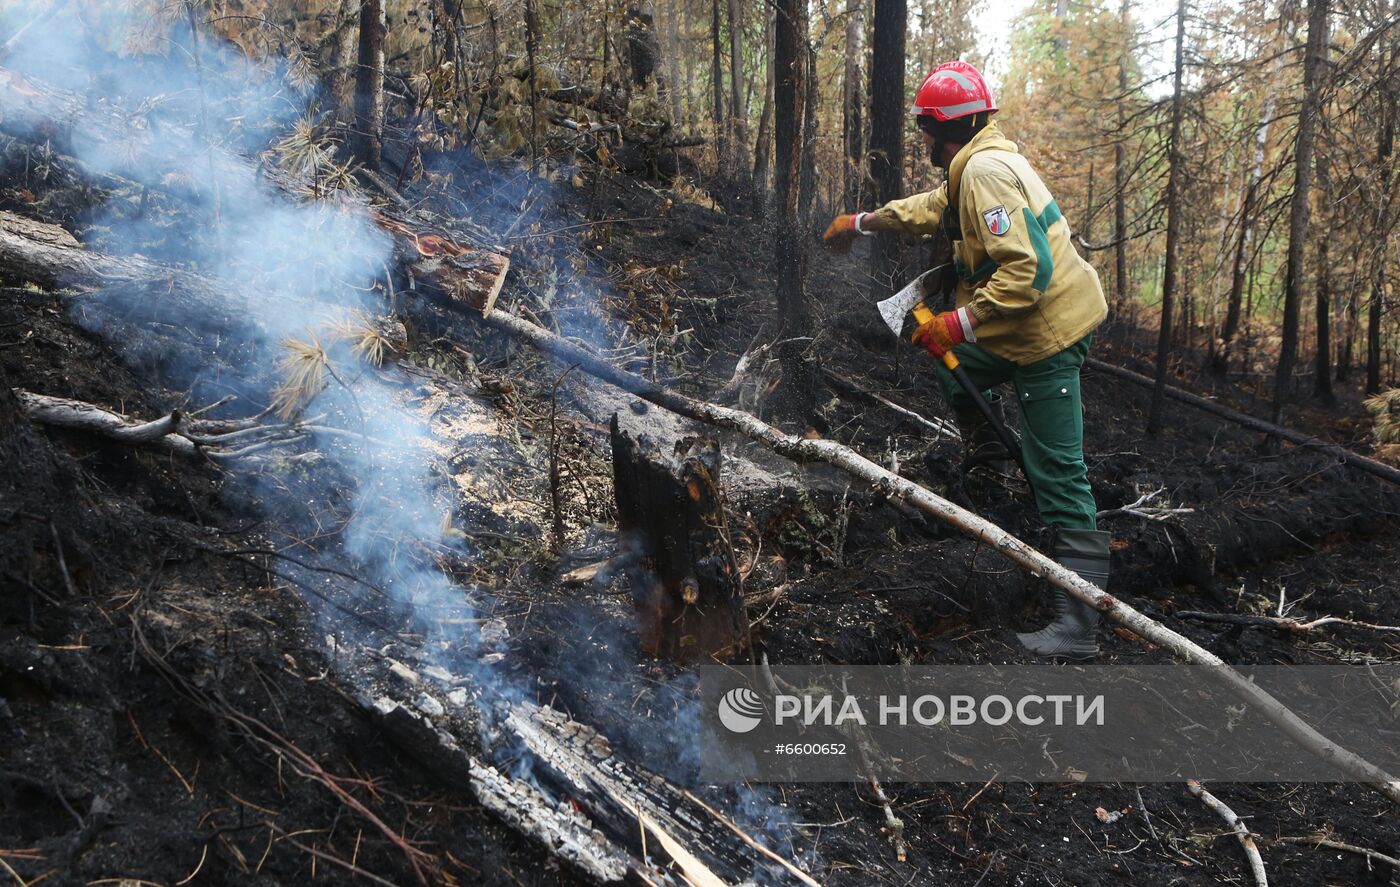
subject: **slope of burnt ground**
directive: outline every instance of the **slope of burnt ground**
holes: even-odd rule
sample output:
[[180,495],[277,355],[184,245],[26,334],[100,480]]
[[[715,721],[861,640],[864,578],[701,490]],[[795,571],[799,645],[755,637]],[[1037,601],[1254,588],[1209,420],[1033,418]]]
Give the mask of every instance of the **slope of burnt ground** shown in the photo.
[[[323,655],[341,620],[374,621],[357,636],[368,651],[382,635],[414,628],[402,612],[372,597],[336,597],[351,613],[325,606],[315,574],[285,556],[332,564],[355,479],[284,467],[269,484],[219,468],[28,425],[8,399],[0,403],[4,524],[0,731],[5,730],[0,857],[24,879],[76,884],[122,876],[160,883],[290,884],[355,877],[414,883],[407,843],[431,854],[442,882],[555,883],[575,877],[379,734]],[[1116,508],[1160,487],[1162,504],[1195,510],[1160,523],[1124,515],[1104,522],[1115,536],[1114,592],[1236,663],[1394,660],[1395,636],[1343,626],[1301,636],[1178,620],[1180,610],[1271,613],[1283,587],[1296,613],[1400,625],[1393,564],[1400,504],[1394,491],[1306,451],[1261,452],[1257,436],[1175,406],[1164,435],[1143,436],[1145,393],[1119,381],[1085,373],[1088,455],[1101,508]],[[624,754],[654,741],[676,669],[637,660],[626,587],[562,583],[564,571],[611,554],[606,415],[619,407],[662,436],[684,427],[518,347],[440,312],[407,306],[415,360],[456,396],[491,408],[513,448],[453,455],[518,465],[504,479],[519,508],[462,510],[451,521],[474,540],[474,558],[455,577],[504,628],[503,667],[533,694],[605,732]],[[825,468],[793,468],[726,437],[736,541],[756,567],[747,587],[761,642],[774,662],[949,663],[1025,661],[1011,634],[1044,619],[1035,584],[958,534],[915,518]],[[866,785],[702,786],[704,795],[829,884],[1243,884],[1244,859],[1220,822],[1178,785],[976,784],[890,786],[910,858],[897,863]],[[550,191],[550,204],[502,196],[493,210],[504,227],[527,210],[522,236],[582,225],[570,233],[524,241],[506,297],[600,344],[617,344],[620,361],[702,397],[719,390],[760,330],[775,331],[765,226],[609,173],[589,173],[581,187]],[[0,385],[90,401],[149,419],[184,403],[189,382],[74,328],[68,298],[17,287],[0,299]],[[1394,873],[1359,856],[1274,841],[1334,829],[1337,839],[1395,854],[1393,811],[1370,791],[1351,785],[1217,785],[1258,835],[1277,883],[1386,883]],[[820,332],[812,347],[828,369],[929,417],[944,413],[922,357],[877,326],[861,258],[815,257],[811,289]],[[818,415],[826,433],[886,462],[893,452],[906,474],[1034,539],[1037,524],[1016,490],[963,484],[956,445],[879,406],[823,392]],[[546,464],[552,447],[564,464],[564,539],[551,542]],[[1107,661],[1162,662],[1164,653],[1104,630]],[[508,194],[519,173],[476,169],[475,194]],[[1105,333],[1096,353],[1124,365],[1134,358]]]

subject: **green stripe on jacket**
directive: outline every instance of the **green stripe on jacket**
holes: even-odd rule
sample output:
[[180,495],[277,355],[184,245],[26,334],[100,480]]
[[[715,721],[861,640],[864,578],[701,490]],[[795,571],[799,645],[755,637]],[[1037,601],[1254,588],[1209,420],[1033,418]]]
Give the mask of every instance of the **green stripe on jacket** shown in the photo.
[[1056,202],[1052,200],[1045,208],[1039,217],[1033,215],[1029,207],[1022,208],[1026,220],[1028,233],[1037,261],[1037,270],[1030,286],[1043,294],[1050,284],[1054,271],[1054,265],[1046,230],[1062,217]]

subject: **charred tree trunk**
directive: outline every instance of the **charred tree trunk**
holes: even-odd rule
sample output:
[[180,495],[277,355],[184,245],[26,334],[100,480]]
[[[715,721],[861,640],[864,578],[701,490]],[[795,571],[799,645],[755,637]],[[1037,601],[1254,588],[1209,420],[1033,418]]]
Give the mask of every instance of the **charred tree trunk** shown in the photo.
[[1162,303],[1156,363],[1155,382],[1147,426],[1147,434],[1157,434],[1161,430],[1165,396],[1168,357],[1170,350],[1172,311],[1177,283],[1177,272],[1181,218],[1181,135],[1184,99],[1182,88],[1184,69],[1184,47],[1187,6],[1186,0],[1178,0],[1174,82],[1170,133],[1168,145],[1169,157],[1167,192],[1167,217],[1166,252],[1163,276]]
[[741,180],[748,176],[749,162],[747,149],[748,129],[748,111],[745,90],[745,80],[743,71],[742,7],[741,0],[728,0],[730,36],[730,106],[733,170],[733,175]]
[[1343,309],[1343,335],[1338,357],[1335,366],[1335,380],[1344,383],[1349,381],[1354,362],[1355,337],[1359,324],[1360,292],[1362,284],[1358,282],[1361,249],[1357,248],[1352,254],[1352,269],[1346,289],[1346,300]]
[[536,69],[540,29],[540,24],[535,0],[525,0],[524,8],[525,28],[525,39],[527,56],[530,109],[530,142],[532,163],[539,160],[538,141],[539,130],[538,121],[538,91]]
[[717,171],[722,171],[728,168],[728,142],[725,131],[723,70],[722,63],[721,0],[711,0],[711,27],[712,61],[711,69],[712,103],[711,115],[714,128],[717,165]]
[[1311,0],[1304,64],[1304,89],[1295,150],[1295,180],[1290,209],[1289,243],[1285,284],[1282,341],[1274,386],[1272,421],[1281,423],[1284,406],[1289,399],[1298,341],[1299,312],[1310,207],[1309,196],[1312,179],[1315,135],[1321,108],[1320,93],[1321,70],[1328,34],[1328,0]]
[[629,562],[628,572],[638,616],[641,647],[646,655],[682,663],[732,658],[748,648],[748,623],[743,604],[742,583],[729,538],[720,481],[720,452],[715,440],[689,437],[676,442],[676,459],[663,455],[647,437],[634,438],[620,429],[616,414],[610,424],[620,549]]
[[1231,346],[1240,329],[1246,280],[1251,258],[1251,250],[1269,133],[1273,120],[1276,102],[1275,84],[1285,56],[1281,52],[1275,59],[1266,87],[1267,92],[1257,128],[1250,176],[1241,203],[1238,239],[1235,252],[1225,323],[1221,335],[1222,344],[1216,360],[1212,362],[1211,369],[1220,375],[1228,371]]
[[[871,80],[871,117],[870,160],[876,206],[900,196],[903,159],[902,153],[905,100],[904,78],[907,17],[906,0],[875,0]],[[893,291],[899,263],[899,243],[897,234],[883,233],[877,236],[872,258],[873,295],[882,297]]]
[[864,0],[847,0],[847,19],[845,35],[845,56],[843,90],[843,155],[845,159],[843,181],[845,207],[850,210],[860,210],[862,206],[864,175],[864,114],[865,87],[863,80],[865,61],[865,29]]
[[356,161],[372,172],[378,172],[381,164],[384,115],[384,92],[383,87],[385,62],[384,45],[386,22],[383,0],[362,0],[360,7],[358,54],[355,83],[355,127],[352,140],[352,152]]
[[755,211],[761,213],[766,205],[770,166],[774,84],[774,14],[765,8],[764,46],[765,66],[764,95],[761,114],[755,142],[753,178],[755,186]]
[[628,57],[632,85],[644,88],[657,71],[660,47],[654,24],[654,6],[649,0],[633,4],[627,9],[625,31],[628,47]]
[[[1372,292],[1368,311],[1366,376],[1365,391],[1368,395],[1380,393],[1381,345],[1381,331],[1385,293],[1385,270],[1383,256],[1378,255],[1374,262]],[[1387,112],[1377,150],[1378,165],[1382,185],[1379,194],[1388,194],[1391,175],[1390,161],[1394,138],[1394,122]],[[1384,207],[1378,214],[1383,222]]]
[[817,190],[816,177],[816,113],[819,101],[818,82],[816,67],[816,49],[809,42],[804,40],[802,50],[806,63],[801,144],[802,149],[799,196],[799,229],[806,232],[812,229],[813,206]]
[[[1331,381],[1331,281],[1329,247],[1330,237],[1324,236],[1318,239],[1318,260],[1316,304],[1315,308],[1316,332],[1315,374],[1314,395],[1328,405],[1334,404],[1336,400]],[[1330,182],[1328,165],[1326,156],[1318,156],[1317,171],[1319,186],[1325,200],[1330,199]]]
[[1126,140],[1128,79],[1127,71],[1128,51],[1131,44],[1131,24],[1129,0],[1122,0],[1120,16],[1123,33],[1124,47],[1119,59],[1118,85],[1120,98],[1117,104],[1117,135],[1114,152],[1114,184],[1115,188],[1114,215],[1116,307],[1120,312],[1126,304],[1128,285],[1126,194],[1128,171]]
[[[806,261],[806,241],[799,227],[799,188],[803,153],[802,124],[805,119],[806,27],[806,8],[802,0],[778,0],[775,27],[775,142],[777,150],[774,178],[774,193],[777,210],[777,232],[774,240],[778,314],[784,325],[779,334],[788,339],[802,339],[810,333],[810,315],[803,287]],[[810,368],[805,358],[806,342],[788,341],[781,350],[780,357],[784,372],[785,392],[792,400],[795,410],[806,413],[813,395]]]
[[681,86],[679,64],[679,56],[681,52],[679,32],[680,0],[670,0],[668,8],[667,23],[667,52],[668,96],[673,128],[678,128],[682,125],[683,115],[681,101]]

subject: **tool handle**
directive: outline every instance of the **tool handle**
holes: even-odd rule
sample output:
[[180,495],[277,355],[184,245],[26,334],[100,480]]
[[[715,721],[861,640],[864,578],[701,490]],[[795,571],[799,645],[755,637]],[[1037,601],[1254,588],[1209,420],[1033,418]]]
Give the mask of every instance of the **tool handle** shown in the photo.
[[974,405],[982,414],[1004,446],[1021,469],[1029,484],[1031,480],[1025,468],[1021,447],[1004,423],[996,414],[991,405],[973,381],[965,369],[958,366],[950,368],[955,379],[965,391]]

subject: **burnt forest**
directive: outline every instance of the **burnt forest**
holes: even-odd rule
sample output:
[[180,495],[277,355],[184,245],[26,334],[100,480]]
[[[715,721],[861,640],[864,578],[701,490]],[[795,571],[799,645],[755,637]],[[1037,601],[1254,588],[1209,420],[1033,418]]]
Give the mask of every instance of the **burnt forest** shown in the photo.
[[0,885],[833,885],[1400,885],[1400,174],[1400,2],[1358,0],[0,0]]

